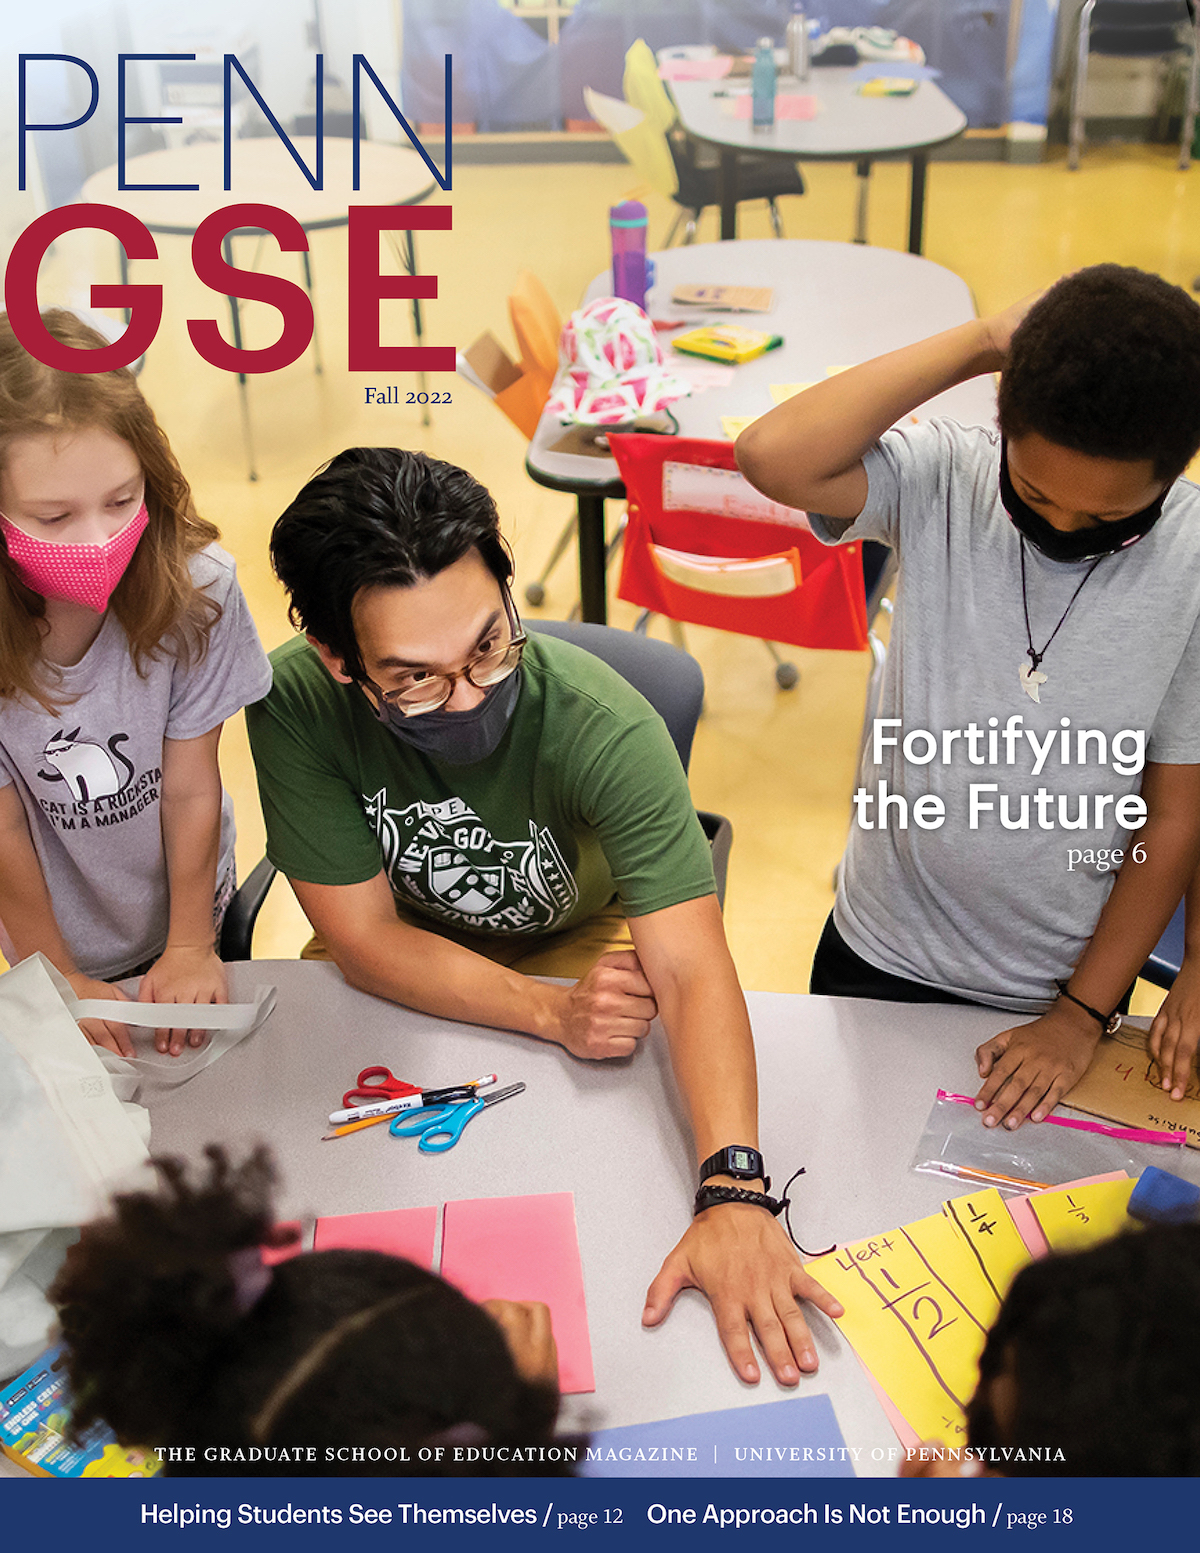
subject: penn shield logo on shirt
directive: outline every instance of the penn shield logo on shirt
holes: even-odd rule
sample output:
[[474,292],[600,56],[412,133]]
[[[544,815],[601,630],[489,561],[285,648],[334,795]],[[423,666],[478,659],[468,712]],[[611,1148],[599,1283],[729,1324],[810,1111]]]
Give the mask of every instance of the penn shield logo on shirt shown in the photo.
[[477,814],[457,796],[432,804],[419,801],[398,809],[388,808],[386,788],[362,801],[380,842],[385,870],[395,895],[461,929],[515,933],[545,932],[561,924],[579,899],[576,882],[549,830],[529,822],[529,838],[517,841],[497,840]]

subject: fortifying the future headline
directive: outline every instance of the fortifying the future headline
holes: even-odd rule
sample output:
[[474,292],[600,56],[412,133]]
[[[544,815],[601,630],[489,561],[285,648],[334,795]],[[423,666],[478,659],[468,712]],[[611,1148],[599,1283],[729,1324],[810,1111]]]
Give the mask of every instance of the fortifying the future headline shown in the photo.
[[[903,732],[901,718],[875,718],[871,729],[870,758],[875,767],[885,767],[899,758],[913,767],[968,765],[1019,768],[1020,785],[1041,776],[1049,764],[1055,768],[1108,767],[1120,778],[1140,776],[1146,761],[1145,730],[1124,729],[1110,735],[1101,729],[1072,728],[1070,717],[1062,717],[1059,726],[1039,733],[1016,712],[1002,724],[997,717],[940,732],[919,728]],[[1138,830],[1146,823],[1146,801],[1137,793],[1056,792],[1045,786],[1008,792],[995,780],[967,783],[965,817],[970,831],[997,825],[1006,830]],[[939,830],[948,818],[945,798],[932,791],[913,798],[889,790],[887,780],[880,777],[874,791],[861,785],[854,794],[855,822],[863,830],[908,829],[910,823],[925,831]]]

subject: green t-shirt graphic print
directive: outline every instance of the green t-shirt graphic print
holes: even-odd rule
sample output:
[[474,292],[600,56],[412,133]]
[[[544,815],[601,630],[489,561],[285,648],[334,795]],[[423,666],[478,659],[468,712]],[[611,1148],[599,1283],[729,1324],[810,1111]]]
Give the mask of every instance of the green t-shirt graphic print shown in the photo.
[[510,725],[494,753],[470,765],[450,765],[406,745],[378,721],[361,689],[336,682],[305,640],[294,640],[273,652],[274,684],[269,697],[246,711],[268,833],[268,857],[288,877],[331,886],[364,882],[384,869],[397,903],[447,930],[528,936],[570,928],[618,899],[628,916],[640,916],[714,892],[711,859],[677,754],[664,725],[647,702],[605,663],[571,644],[534,634],[525,652],[520,692]]

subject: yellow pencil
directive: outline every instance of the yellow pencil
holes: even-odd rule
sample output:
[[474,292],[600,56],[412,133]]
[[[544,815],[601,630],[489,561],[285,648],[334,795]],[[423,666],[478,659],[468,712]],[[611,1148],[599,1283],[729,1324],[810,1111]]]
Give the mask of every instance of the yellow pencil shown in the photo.
[[403,1112],[381,1114],[343,1125],[323,1135],[320,1141],[327,1141],[385,1121],[390,1122],[394,1116]]

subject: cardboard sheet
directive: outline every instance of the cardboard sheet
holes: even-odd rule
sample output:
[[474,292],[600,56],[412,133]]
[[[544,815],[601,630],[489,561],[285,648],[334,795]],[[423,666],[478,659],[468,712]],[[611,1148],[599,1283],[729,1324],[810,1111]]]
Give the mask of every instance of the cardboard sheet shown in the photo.
[[1102,1038],[1087,1072],[1065,1098],[1068,1105],[1103,1119],[1154,1130],[1185,1131],[1187,1147],[1200,1148],[1200,1084],[1194,1071],[1182,1099],[1174,1102],[1161,1087],[1161,1071],[1147,1049],[1147,1030],[1128,1022],[1112,1037]]
[[538,1300],[549,1306],[558,1351],[560,1388],[564,1394],[594,1391],[595,1383],[573,1197],[569,1192],[455,1201],[446,1204],[440,1273],[472,1299]]
[[667,1478],[756,1477],[855,1477],[852,1462],[827,1394],[819,1394],[599,1431],[591,1435],[589,1459],[581,1466],[581,1476],[593,1478],[663,1477]]
[[322,1217],[316,1221],[313,1245],[314,1251],[337,1249],[373,1250],[404,1258],[433,1271],[436,1233],[440,1208],[428,1207]]

